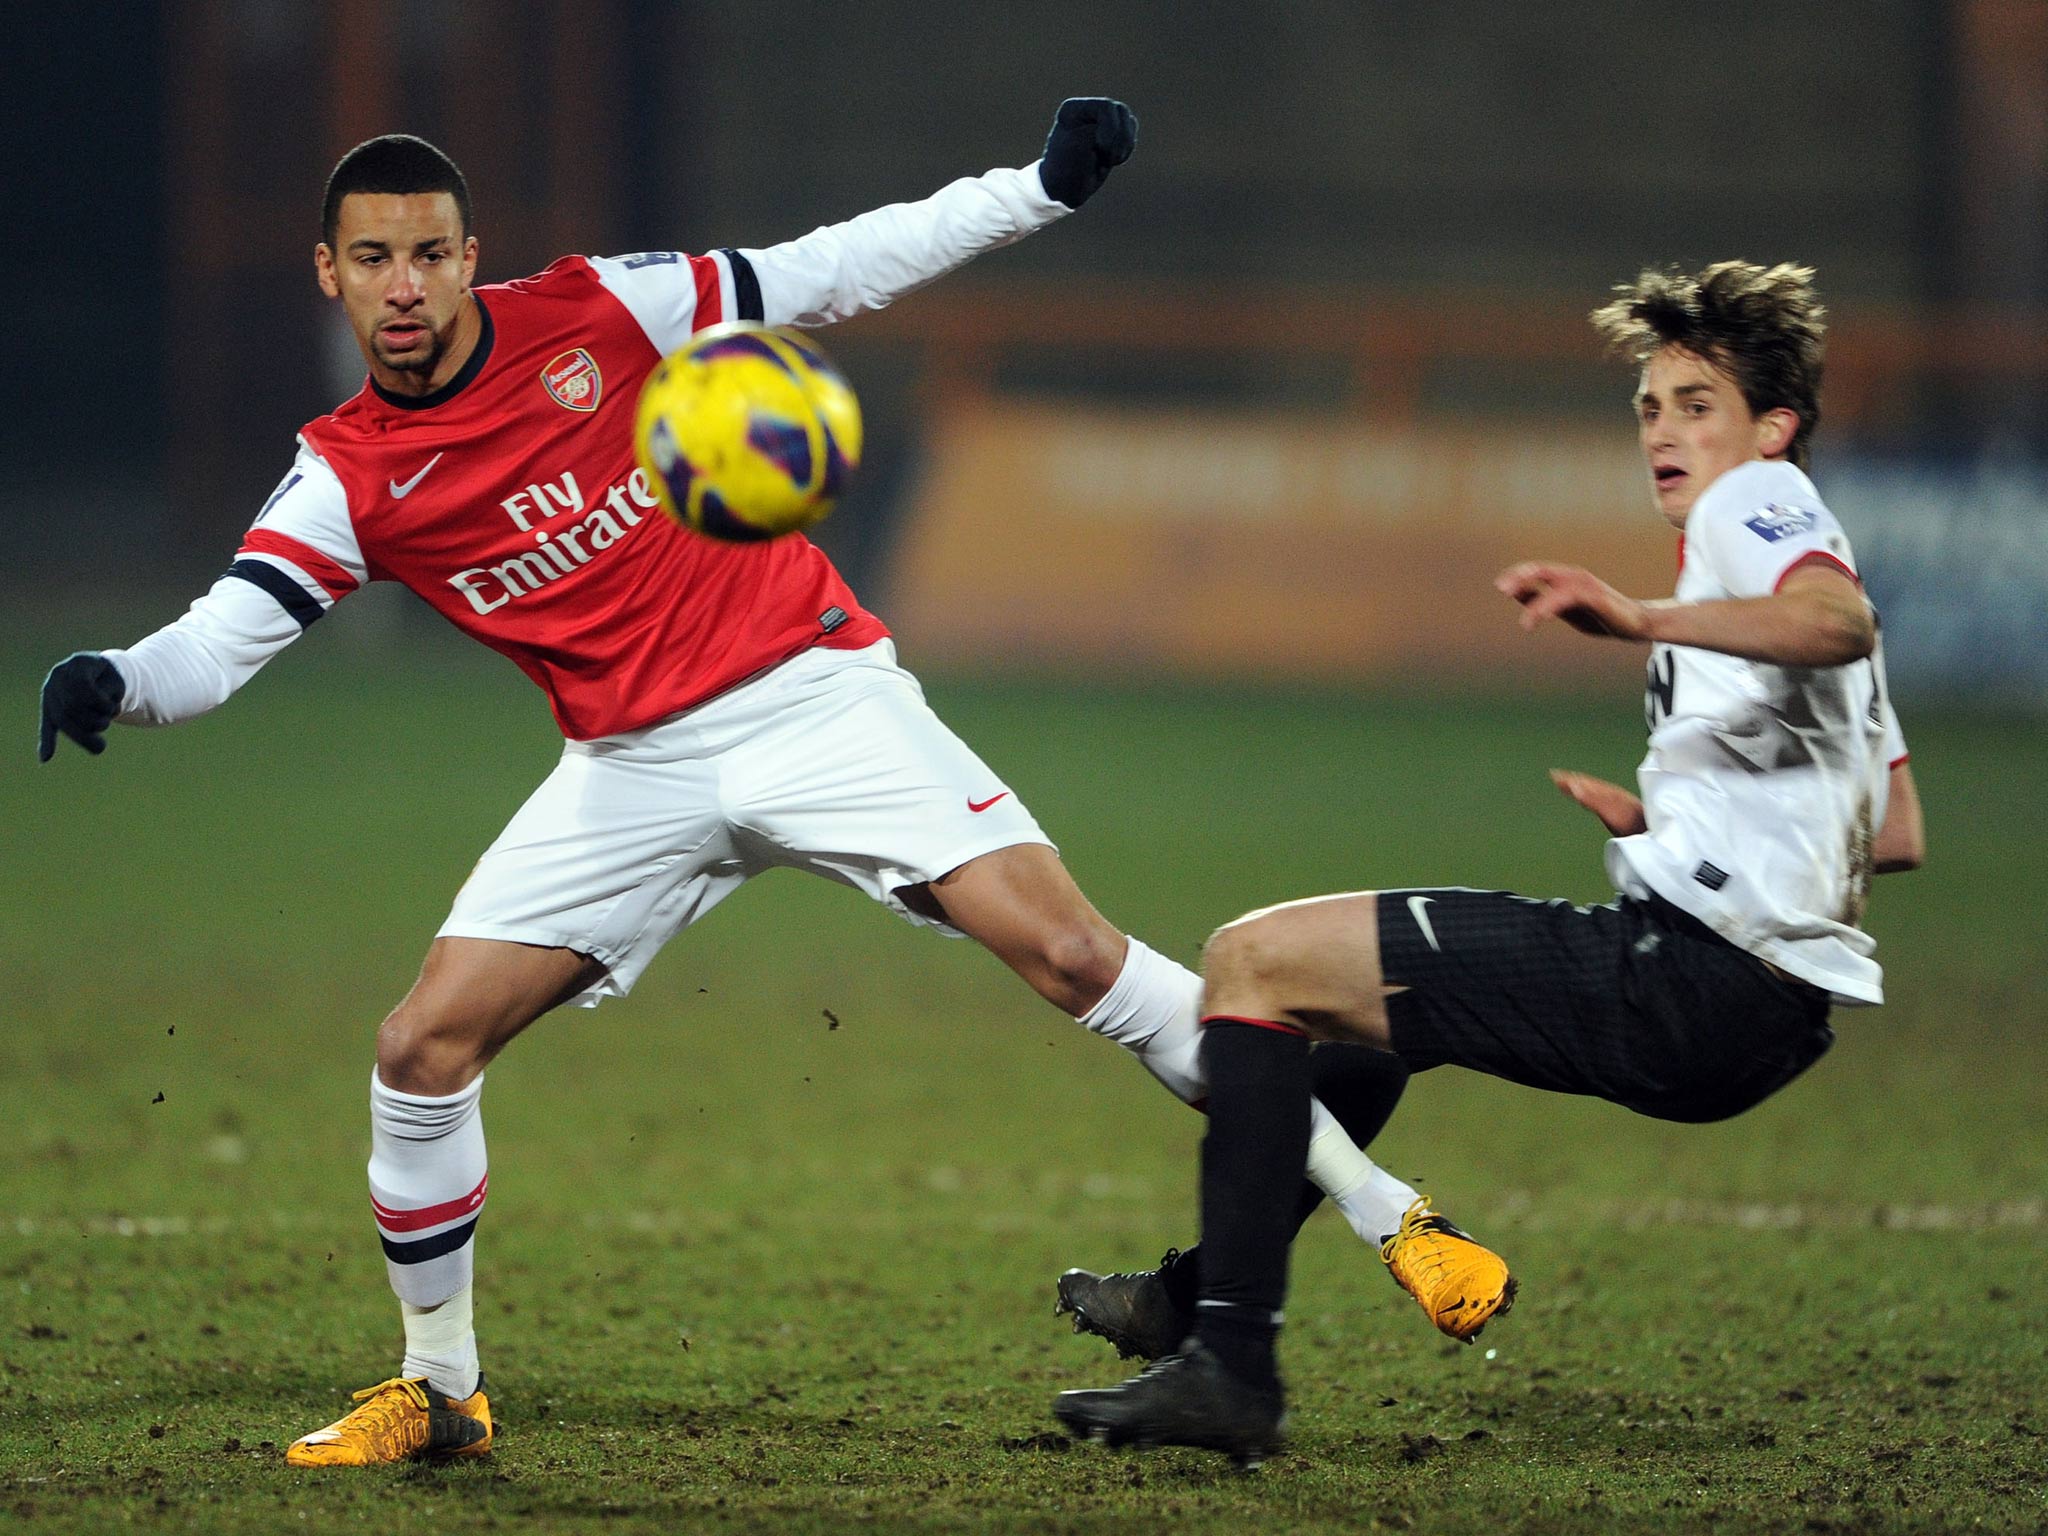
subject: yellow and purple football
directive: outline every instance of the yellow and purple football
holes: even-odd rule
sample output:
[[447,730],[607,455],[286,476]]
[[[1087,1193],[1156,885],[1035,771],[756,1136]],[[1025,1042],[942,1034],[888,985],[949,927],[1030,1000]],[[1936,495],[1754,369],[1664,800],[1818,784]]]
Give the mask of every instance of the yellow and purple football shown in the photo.
[[841,372],[809,338],[746,321],[709,327],[660,362],[641,390],[635,424],[635,454],[668,514],[699,533],[731,541],[765,540],[812,526],[831,511],[861,456],[863,423],[857,397]]

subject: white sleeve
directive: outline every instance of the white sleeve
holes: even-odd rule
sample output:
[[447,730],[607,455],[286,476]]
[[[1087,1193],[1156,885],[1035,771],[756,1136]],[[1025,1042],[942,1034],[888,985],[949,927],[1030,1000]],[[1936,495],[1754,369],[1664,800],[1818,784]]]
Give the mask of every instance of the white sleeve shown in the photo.
[[264,505],[229,570],[178,619],[129,648],[103,652],[123,677],[124,692],[119,719],[126,724],[165,726],[215,709],[367,576],[338,477],[310,448],[302,446],[290,472]]
[[1847,537],[1832,513],[1814,497],[1786,497],[1765,502],[1724,500],[1695,513],[1687,528],[1688,545],[1700,548],[1715,575],[1733,597],[1746,598],[1772,595],[1793,568],[1817,556],[1860,582]]
[[762,320],[771,325],[821,326],[867,310],[878,309],[952,271],[980,253],[1012,243],[1072,211],[1046,194],[1035,165],[957,180],[921,202],[890,205],[766,249],[738,251],[758,282]]
[[303,627],[274,597],[239,575],[223,575],[182,617],[127,649],[102,653],[115,665],[126,685],[118,720],[131,725],[167,725],[198,716],[220,705],[281,650],[303,633]]
[[1014,242],[1072,211],[1045,193],[1036,164],[1020,169],[997,169],[982,176],[957,180],[921,202],[890,205],[766,249],[722,249],[702,256],[670,251],[587,259],[602,283],[628,309],[662,355],[675,350],[700,328],[724,320],[748,320],[774,325],[820,326],[878,308],[956,269],[978,254]]
[[[332,468],[303,439],[291,469],[260,510],[238,551],[237,566],[259,562],[282,572],[323,611],[369,579],[367,563],[359,544],[342,483]],[[286,585],[274,584],[281,601],[297,607],[294,595]],[[251,580],[263,580],[262,571],[251,571]],[[306,622],[320,615],[313,611]]]
[[1882,748],[1887,768],[1894,768],[1908,759],[1910,754],[1885,672],[1881,634],[1872,658],[1874,682],[1877,690],[1877,702],[1882,715]]
[[1908,760],[1910,753],[1896,711],[1886,705],[1883,741],[1887,767],[1895,767]]
[[586,258],[602,284],[625,306],[663,357],[681,346],[700,327],[731,319],[760,320],[758,292],[752,290],[751,270],[742,272],[743,281],[735,282],[735,253],[725,250],[704,257],[671,251],[650,251],[627,256]]

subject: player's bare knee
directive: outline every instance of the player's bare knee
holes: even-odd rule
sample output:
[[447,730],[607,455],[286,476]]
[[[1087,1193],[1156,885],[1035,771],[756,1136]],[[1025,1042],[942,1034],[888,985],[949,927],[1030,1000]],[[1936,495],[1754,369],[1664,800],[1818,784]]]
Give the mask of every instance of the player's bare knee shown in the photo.
[[1041,938],[1038,957],[1038,990],[1051,1001],[1076,1017],[1090,1009],[1114,986],[1125,959],[1126,941],[1123,935],[1105,923],[1073,923],[1056,926]]
[[459,1092],[475,1078],[484,1065],[483,1042],[487,1032],[468,1026],[464,1020],[407,1003],[394,1010],[379,1029],[377,1040],[377,1072],[385,1086],[399,1092],[427,1096],[441,1096]]
[[1253,988],[1263,990],[1289,979],[1299,948],[1292,925],[1282,913],[1270,912],[1244,917],[1212,933],[1204,949],[1202,973],[1210,990]]

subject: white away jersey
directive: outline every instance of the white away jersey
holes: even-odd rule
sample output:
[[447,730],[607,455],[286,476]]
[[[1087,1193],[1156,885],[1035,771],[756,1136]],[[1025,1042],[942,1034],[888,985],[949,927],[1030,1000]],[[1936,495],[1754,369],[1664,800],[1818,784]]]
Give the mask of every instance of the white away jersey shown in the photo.
[[[1890,767],[1906,754],[1890,707],[1881,654],[1840,667],[1780,667],[1696,648],[1657,644],[1648,663],[1649,749],[1638,774],[1649,831],[1610,842],[1605,864],[1618,889],[1637,895],[1652,893],[1692,914],[1734,944],[1847,1003],[1881,1003],[1882,974],[1860,922],[1872,871],[1872,844],[1886,814]],[[1756,461],[1726,472],[1703,492],[1688,518],[1676,597],[1681,603],[1751,598],[1773,594],[1795,567],[1818,560],[1857,576],[1847,537],[1803,472],[1787,463]]]

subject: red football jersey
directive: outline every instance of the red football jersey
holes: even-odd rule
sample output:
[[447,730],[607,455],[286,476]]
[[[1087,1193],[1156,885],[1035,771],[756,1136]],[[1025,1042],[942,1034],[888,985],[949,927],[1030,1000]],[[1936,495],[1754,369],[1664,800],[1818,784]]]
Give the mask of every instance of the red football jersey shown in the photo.
[[484,330],[472,358],[448,385],[427,398],[390,397],[370,382],[353,400],[303,428],[300,461],[245,538],[242,555],[288,561],[336,600],[368,578],[401,581],[464,631],[511,659],[545,691],[564,735],[583,740],[634,729],[694,705],[813,645],[858,649],[887,636],[817,547],[799,534],[747,545],[695,535],[664,516],[632,450],[638,390],[668,345],[731,314],[759,318],[753,274],[735,252],[708,258],[659,253],[617,261],[567,257],[534,278],[476,289]]

